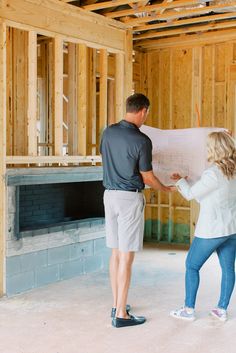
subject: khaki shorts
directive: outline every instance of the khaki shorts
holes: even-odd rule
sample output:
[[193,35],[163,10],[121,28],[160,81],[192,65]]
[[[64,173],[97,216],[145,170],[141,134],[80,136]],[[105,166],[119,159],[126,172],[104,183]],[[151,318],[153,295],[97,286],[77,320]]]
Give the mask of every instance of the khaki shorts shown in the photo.
[[145,199],[143,193],[115,190],[106,190],[104,194],[105,217],[106,231],[106,243],[108,248],[116,248],[123,252],[135,252],[141,250],[143,246],[144,222],[144,215]]

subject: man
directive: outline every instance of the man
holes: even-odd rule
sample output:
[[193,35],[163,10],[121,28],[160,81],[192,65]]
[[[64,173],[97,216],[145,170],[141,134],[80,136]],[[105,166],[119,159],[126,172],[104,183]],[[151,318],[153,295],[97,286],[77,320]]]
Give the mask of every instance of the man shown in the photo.
[[113,296],[112,323],[113,327],[122,327],[142,324],[146,321],[145,317],[139,317],[129,314],[130,306],[126,305],[131,276],[131,270],[135,252],[141,250],[143,243],[144,221],[144,209],[145,203],[142,191],[146,184],[155,189],[166,191],[172,190],[164,185],[154,176],[152,169],[152,144],[150,139],[138,129],[146,120],[148,114],[150,102],[147,97],[142,94],[136,93],[127,98],[126,105],[126,114],[123,120],[106,128],[103,134],[100,149],[102,155],[103,165],[103,184],[105,188],[104,199],[106,226],[106,242],[108,247],[112,249],[112,254],[110,260],[110,277]]

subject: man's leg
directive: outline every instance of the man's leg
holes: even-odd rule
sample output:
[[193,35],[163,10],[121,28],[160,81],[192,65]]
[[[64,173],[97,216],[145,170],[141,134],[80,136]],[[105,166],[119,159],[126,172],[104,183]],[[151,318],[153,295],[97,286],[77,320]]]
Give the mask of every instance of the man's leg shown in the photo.
[[132,265],[134,258],[134,252],[123,252],[119,251],[119,261],[117,277],[117,294],[116,317],[123,318],[129,318],[126,311],[126,306],[131,277]]
[[113,308],[116,308],[117,306],[117,297],[118,287],[117,289],[118,279],[119,261],[119,250],[117,249],[112,249],[112,253],[110,259],[109,269],[110,273],[110,279],[113,297]]

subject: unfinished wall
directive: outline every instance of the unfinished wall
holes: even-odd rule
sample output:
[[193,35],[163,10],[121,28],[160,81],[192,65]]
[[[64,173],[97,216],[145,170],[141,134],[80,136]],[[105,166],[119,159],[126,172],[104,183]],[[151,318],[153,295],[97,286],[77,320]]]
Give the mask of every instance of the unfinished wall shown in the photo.
[[[47,0],[40,2],[36,0],[8,0],[0,3],[0,131],[0,173],[2,177],[0,183],[1,202],[0,207],[0,295],[6,294],[6,279],[12,254],[5,252],[8,234],[6,230],[12,225],[7,201],[6,169],[17,167],[53,167],[68,166],[75,167],[82,164],[89,165],[102,162],[99,153],[99,141],[102,132],[107,123],[122,119],[125,99],[132,91],[132,40],[131,31],[123,24],[71,6],[61,1]],[[19,169],[15,169],[16,174],[20,173]],[[69,171],[62,178],[66,179]],[[17,234],[11,234],[15,239]]]
[[[164,129],[214,126],[226,128],[236,133],[236,105],[235,101],[236,89],[236,39],[233,41],[212,43],[190,46],[175,42],[174,46],[167,46],[146,52],[136,52],[134,68],[134,86],[136,92],[141,91],[150,98],[151,104],[150,114],[147,121],[148,125]],[[196,204],[185,201],[178,193],[168,195],[160,192],[149,190],[145,193],[147,198],[145,237],[149,239],[178,242],[189,242],[189,234],[193,232],[197,213]]]

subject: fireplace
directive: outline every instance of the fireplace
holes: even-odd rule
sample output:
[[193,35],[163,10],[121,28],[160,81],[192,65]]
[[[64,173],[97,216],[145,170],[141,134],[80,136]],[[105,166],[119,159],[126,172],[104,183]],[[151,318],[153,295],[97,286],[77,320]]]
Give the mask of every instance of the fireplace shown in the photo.
[[19,186],[17,191],[18,195],[19,221],[19,232],[18,236],[26,236],[28,231],[38,230],[42,228],[48,228],[48,232],[54,227],[69,225],[76,225],[79,220],[90,219],[104,218],[103,197],[104,187],[103,189],[102,181],[88,181],[84,182],[62,183]]
[[10,295],[18,293],[53,282],[100,270],[107,266],[109,253],[105,245],[105,227],[103,201],[102,167],[85,167],[65,168],[33,168],[8,170],[7,174],[8,196],[8,231],[6,237],[6,262],[7,284],[7,294]]

